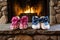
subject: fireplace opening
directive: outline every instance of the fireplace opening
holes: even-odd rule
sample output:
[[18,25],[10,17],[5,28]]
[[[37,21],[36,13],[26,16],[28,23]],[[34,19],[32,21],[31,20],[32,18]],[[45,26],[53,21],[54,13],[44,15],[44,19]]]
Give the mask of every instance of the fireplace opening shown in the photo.
[[45,15],[49,16],[49,0],[7,0],[8,6],[8,22],[10,22],[12,17],[15,16],[20,16],[20,17],[24,15],[28,15],[30,19],[29,18],[29,22],[31,22],[31,18],[33,15],[42,16],[47,16]]

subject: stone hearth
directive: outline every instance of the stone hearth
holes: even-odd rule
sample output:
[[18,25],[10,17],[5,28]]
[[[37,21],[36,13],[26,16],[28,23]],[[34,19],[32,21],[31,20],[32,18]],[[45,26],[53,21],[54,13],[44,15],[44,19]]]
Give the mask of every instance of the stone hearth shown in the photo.
[[[31,28],[23,30],[18,29],[14,30],[9,29],[10,24],[4,24],[0,25],[0,39],[3,40],[60,40],[60,24],[58,25],[50,26],[52,27],[48,30],[40,30],[42,29],[37,30],[31,29]],[[30,24],[29,23],[29,25],[30,25]]]

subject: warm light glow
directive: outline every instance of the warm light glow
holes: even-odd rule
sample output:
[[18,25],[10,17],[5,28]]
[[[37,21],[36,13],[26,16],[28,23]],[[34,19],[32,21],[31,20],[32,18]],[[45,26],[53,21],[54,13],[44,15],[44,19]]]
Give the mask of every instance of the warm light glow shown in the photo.
[[27,8],[24,12],[25,13],[35,13],[34,9],[33,8],[32,6],[31,9],[28,5]]
[[42,10],[42,5],[40,5],[40,4],[35,7],[31,7],[28,5],[23,9],[17,4],[15,2],[14,6],[14,10],[16,15],[20,15],[22,13],[37,13],[38,16],[41,12]]
[[15,3],[14,6],[15,15],[17,16],[21,14],[22,12],[23,14],[23,11],[18,4]]

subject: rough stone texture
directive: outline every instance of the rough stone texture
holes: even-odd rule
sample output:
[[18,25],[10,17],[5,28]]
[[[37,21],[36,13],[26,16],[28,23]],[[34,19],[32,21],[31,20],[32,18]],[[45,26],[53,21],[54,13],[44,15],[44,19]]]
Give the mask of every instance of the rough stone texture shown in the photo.
[[57,36],[51,36],[49,37],[53,40],[57,40]]
[[60,25],[60,14],[56,14],[57,23],[59,23]]
[[3,0],[0,0],[1,3]]
[[0,36],[0,40],[7,40],[7,36]]
[[1,34],[3,35],[0,35],[0,39],[3,40],[60,40],[60,36],[56,35],[31,35],[33,36],[29,35],[19,35],[21,34],[13,35],[7,35],[9,34],[5,35]]
[[43,35],[36,35],[35,37],[34,35],[34,40],[46,40],[50,37]]
[[2,7],[1,11],[3,11],[7,10],[7,6],[3,6],[5,7]]
[[60,8],[58,7],[54,7],[54,8],[57,14],[58,12],[60,15]]
[[29,35],[20,35],[16,34],[18,35],[10,35],[12,36],[8,35],[0,35],[0,40],[60,40],[60,36],[52,35],[31,35],[33,36]]
[[[56,24],[60,24],[60,10],[59,5],[60,7],[60,1],[54,0],[50,0],[50,24],[55,25]],[[54,15],[55,17],[53,17]],[[54,18],[56,17],[56,19]],[[55,5],[55,3],[56,3],[56,4]],[[55,24],[55,22],[56,22],[56,23]]]
[[58,40],[60,40],[60,36],[58,36]]
[[55,9],[54,11],[53,7],[50,7],[50,13],[52,14],[49,14],[55,16],[56,14]]
[[6,24],[8,20],[7,15],[7,0],[0,0],[0,24]]
[[[13,30],[13,31],[12,30],[9,30],[9,31],[0,31],[0,33],[1,35],[0,35],[0,40],[60,40],[60,36],[57,36],[60,35],[60,31],[33,30],[33,29],[27,29],[27,30]],[[54,5],[54,3],[51,3],[52,5],[50,6],[51,9],[50,10],[51,12],[50,12],[51,14],[50,15],[52,16],[50,17],[51,19],[50,19],[51,21],[50,21],[52,25],[56,24],[56,20],[57,20],[57,23],[60,23],[60,9],[58,9],[59,4],[57,7],[52,8],[53,5]],[[4,18],[7,19],[6,15],[7,15],[7,2],[6,2],[7,0],[0,0],[0,20],[4,20]],[[1,24],[5,24],[7,22],[7,20],[6,21],[2,21]],[[6,26],[5,25],[3,25],[6,28]],[[55,20],[55,17],[56,17],[56,20]],[[3,30],[6,30],[2,28]],[[10,28],[8,27],[8,29]],[[22,34],[24,34],[23,36]],[[54,34],[56,34],[55,36]],[[1,27],[1,25],[0,26]],[[35,34],[37,34],[35,35]],[[38,35],[38,34],[40,34]],[[57,35],[57,34],[59,34]],[[52,0],[51,0],[52,1]],[[56,12],[57,12],[57,13]],[[59,14],[58,13],[59,13]],[[5,16],[4,15],[5,15]],[[4,17],[3,16],[4,16]],[[54,29],[53,29],[54,30]]]
[[13,38],[9,38],[8,40],[15,40]]
[[55,16],[51,15],[50,16],[50,25],[52,25],[56,24],[56,20]]
[[0,6],[4,6],[8,4],[7,3],[6,1],[2,2],[1,2]]
[[0,24],[6,24],[7,22],[7,17],[5,15],[1,17],[0,20]]
[[15,36],[14,40],[33,40],[32,37],[31,37],[27,35],[21,35],[19,36]]
[[53,9],[54,2],[51,0],[49,4],[50,4],[50,15],[55,15],[56,14],[54,8]]

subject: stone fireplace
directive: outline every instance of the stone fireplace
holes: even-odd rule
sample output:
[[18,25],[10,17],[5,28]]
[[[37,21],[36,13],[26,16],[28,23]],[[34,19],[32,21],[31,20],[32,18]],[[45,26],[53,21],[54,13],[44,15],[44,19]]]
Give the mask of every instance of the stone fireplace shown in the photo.
[[14,16],[20,16],[21,17],[23,15],[28,15],[30,19],[29,18],[29,22],[31,22],[31,18],[33,15],[44,16],[48,15],[49,17],[49,0],[7,0],[8,6],[7,5],[8,11],[8,22],[10,22],[11,18]]
[[[60,25],[60,24],[59,25],[57,25],[57,23],[60,23],[60,14],[59,14],[60,12],[59,11],[60,9],[59,9],[59,6],[57,6],[55,5],[56,3],[55,3],[57,0],[56,1],[54,0],[54,1],[53,0],[50,0],[51,3],[50,4],[52,4],[52,5],[50,5],[51,14],[50,15],[51,15],[51,20],[50,21],[52,20],[52,23],[55,23],[56,24],[55,27],[53,26],[51,27],[51,30],[33,30],[33,29],[27,29],[27,30],[19,30],[18,28],[17,30],[10,30],[8,27],[10,26],[5,26],[6,21],[3,26],[0,25],[0,27],[3,27],[3,28],[0,28],[0,38],[1,40],[60,40],[60,29],[59,28],[60,28],[60,26],[59,25]],[[12,16],[15,16],[14,11],[11,10],[13,9],[13,4],[14,2],[13,1],[15,1],[15,0],[8,0],[8,3],[7,0],[0,0],[0,14],[2,14],[5,13],[6,15],[7,16],[8,13],[8,19],[10,21],[11,18],[12,18]],[[55,10],[58,10],[58,12],[56,13],[56,12],[54,12],[54,10],[53,10],[53,4],[54,4],[54,8],[55,8]],[[44,13],[44,15],[47,15],[49,12],[48,13],[45,13],[47,11],[50,11],[46,9]],[[39,16],[42,16],[43,14],[42,11]],[[2,19],[3,22],[2,22],[3,23],[5,20],[4,18]],[[2,15],[0,15],[0,18],[1,18]],[[7,4],[8,4],[8,7],[7,7]],[[7,11],[7,8],[8,8],[8,11]],[[32,11],[29,12],[32,13]],[[1,22],[1,19],[0,19],[0,22]],[[9,24],[6,24],[6,25],[9,25]],[[58,9],[56,9],[57,7]],[[57,23],[55,23],[57,21]],[[1,30],[3,30],[2,32]],[[25,14],[24,12],[23,13]],[[48,6],[47,7],[48,8]],[[31,8],[29,7],[29,8]],[[55,29],[55,28],[57,28]],[[4,29],[6,29],[4,30]],[[45,0],[44,0],[45,1]],[[53,2],[52,1],[53,1]],[[48,3],[48,2],[47,2]],[[60,3],[60,2],[59,2]],[[58,13],[59,12],[59,13]],[[7,14],[6,13],[7,13]],[[37,15],[37,14],[36,14]],[[56,25],[57,25],[57,26]],[[58,26],[59,26],[59,27]],[[8,29],[8,30],[7,30]]]

